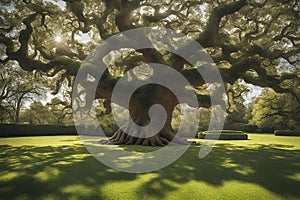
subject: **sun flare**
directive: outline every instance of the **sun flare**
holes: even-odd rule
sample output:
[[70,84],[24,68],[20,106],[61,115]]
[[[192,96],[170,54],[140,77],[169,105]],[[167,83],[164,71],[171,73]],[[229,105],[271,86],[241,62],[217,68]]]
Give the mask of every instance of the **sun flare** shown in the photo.
[[61,42],[62,41],[62,37],[60,36],[56,36],[55,39],[56,42]]

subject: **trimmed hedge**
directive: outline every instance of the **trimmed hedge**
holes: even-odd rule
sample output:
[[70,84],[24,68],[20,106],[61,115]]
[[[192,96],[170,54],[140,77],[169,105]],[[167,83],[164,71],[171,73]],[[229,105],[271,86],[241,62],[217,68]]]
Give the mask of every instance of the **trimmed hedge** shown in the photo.
[[208,131],[203,131],[206,133],[221,133],[219,132],[223,133],[227,133],[231,134],[232,133],[233,134],[238,133],[236,134],[241,133],[243,133],[243,131],[235,130],[212,130]]
[[[60,135],[78,135],[75,126],[52,125],[25,125],[5,124],[0,124],[0,137],[6,137],[27,136],[41,136]],[[88,135],[88,133],[94,133],[95,136],[98,131],[93,127],[88,127],[80,126],[76,128],[80,128],[82,132]]]
[[[248,139],[248,135],[245,133],[241,131],[229,130],[214,130],[212,131],[206,131],[198,133],[198,138],[203,139],[212,139],[217,140],[215,139],[222,140],[246,140]],[[218,133],[221,133],[219,137],[220,138],[216,138],[218,137]]]
[[274,132],[275,136],[300,136],[300,131],[283,130],[275,130]]

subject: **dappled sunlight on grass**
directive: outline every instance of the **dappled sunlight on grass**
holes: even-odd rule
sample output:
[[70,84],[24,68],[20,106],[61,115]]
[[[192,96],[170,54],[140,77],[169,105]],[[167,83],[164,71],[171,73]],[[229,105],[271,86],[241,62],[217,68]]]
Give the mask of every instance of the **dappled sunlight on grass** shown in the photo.
[[7,182],[12,180],[16,178],[21,175],[23,174],[21,173],[14,172],[2,171],[0,177],[0,181],[3,182]]
[[130,181],[121,181],[117,182],[113,181],[106,184],[101,187],[100,190],[104,197],[104,198],[111,199],[148,199],[145,197],[149,197],[147,193],[142,193],[145,191],[140,190],[140,186],[145,184],[155,178],[159,178],[159,175],[155,173],[149,173],[145,174],[137,175],[135,179]]
[[251,167],[245,166],[240,166],[242,167],[237,167],[239,168],[235,169],[235,173],[236,172],[240,174],[243,175],[247,176],[245,175],[250,175],[255,173],[255,169],[254,171]]
[[62,188],[61,187],[61,192],[66,194],[70,195],[75,197],[88,197],[95,192],[92,187],[84,186],[86,185],[77,184],[73,184],[66,186]]
[[[35,142],[32,137],[9,138],[0,138],[0,194],[3,199],[19,198],[24,199],[159,199],[294,199],[300,199],[300,143],[299,138],[292,137],[286,138],[265,135],[249,134],[249,141],[218,141],[212,152],[202,159],[197,158],[200,146],[191,146],[183,156],[168,167],[150,173],[140,174],[125,173],[106,167],[93,157],[83,146],[78,137],[72,136],[37,137]],[[102,155],[111,150],[126,150],[139,154],[156,150],[159,147],[127,146],[102,145]],[[128,165],[134,159],[127,157]],[[204,140],[199,140],[200,144]]]
[[60,172],[57,168],[51,167],[45,167],[45,169],[44,170],[37,173],[32,176],[34,177],[39,180],[39,181],[44,182],[50,181],[55,179],[59,176]]
[[293,180],[298,181],[300,182],[300,173],[295,173],[295,174],[287,176],[287,178],[289,178]]

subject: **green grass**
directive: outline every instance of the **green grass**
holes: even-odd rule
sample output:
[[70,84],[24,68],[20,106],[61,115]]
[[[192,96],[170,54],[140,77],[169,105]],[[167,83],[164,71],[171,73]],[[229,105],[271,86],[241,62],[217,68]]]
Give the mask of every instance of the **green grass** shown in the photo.
[[[131,174],[114,170],[103,165],[87,152],[77,136],[54,136],[34,137],[0,138],[0,199],[273,199],[300,199],[300,137],[289,137],[283,136],[279,137],[269,134],[249,134],[249,140],[227,141],[218,141],[212,152],[202,160],[198,158],[199,146],[191,146],[181,158],[166,168],[154,172],[142,174]],[[134,151],[151,151],[157,149],[156,147],[126,146],[111,146],[108,148],[121,148]],[[197,143],[202,144],[203,140],[198,139]]]

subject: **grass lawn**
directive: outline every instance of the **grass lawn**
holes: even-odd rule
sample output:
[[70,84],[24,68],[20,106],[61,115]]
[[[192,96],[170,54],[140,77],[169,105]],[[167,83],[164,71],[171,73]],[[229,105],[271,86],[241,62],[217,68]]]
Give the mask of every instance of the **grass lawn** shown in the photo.
[[[54,136],[34,137],[0,138],[0,199],[7,199],[131,199],[244,199],[300,199],[300,137],[277,136],[266,134],[249,134],[249,140],[225,141],[218,141],[212,152],[202,159],[198,159],[199,146],[191,146],[181,158],[169,166],[154,172],[143,174],[133,174],[116,171],[105,166],[88,153],[77,136]],[[147,150],[155,150],[157,147],[127,146],[121,146],[117,148],[126,148],[126,150],[139,151],[143,148]],[[115,148],[115,145],[108,148]],[[198,140],[201,145],[202,140]]]

